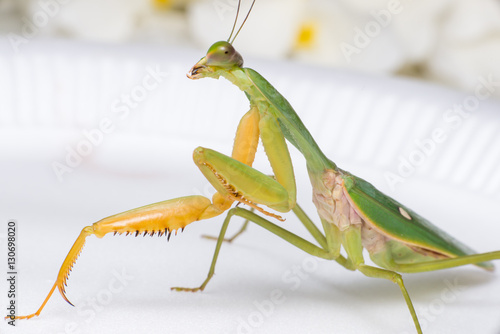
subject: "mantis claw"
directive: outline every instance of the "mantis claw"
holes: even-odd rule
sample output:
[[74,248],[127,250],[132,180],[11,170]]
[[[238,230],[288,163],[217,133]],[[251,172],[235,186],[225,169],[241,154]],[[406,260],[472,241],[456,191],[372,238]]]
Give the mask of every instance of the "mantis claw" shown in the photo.
[[172,292],[173,291],[184,292],[193,292],[203,291],[204,288],[199,287],[195,288],[191,288],[175,287],[171,287]]
[[65,294],[65,290],[63,289],[59,289],[59,291],[61,294],[64,300],[72,306],[74,307],[74,304],[69,301]]

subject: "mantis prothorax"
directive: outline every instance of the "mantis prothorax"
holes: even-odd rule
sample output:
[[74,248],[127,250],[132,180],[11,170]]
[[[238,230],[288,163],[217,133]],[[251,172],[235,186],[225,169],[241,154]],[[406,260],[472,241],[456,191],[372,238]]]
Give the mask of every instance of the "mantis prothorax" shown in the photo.
[[[324,155],[289,103],[270,83],[254,70],[243,67],[243,59],[232,45],[233,40],[217,42],[210,47],[206,55],[194,65],[188,73],[189,79],[214,78],[224,77],[245,93],[250,103],[250,109],[242,118],[238,126],[231,157],[204,147],[195,148],[193,156],[195,164],[217,191],[211,200],[202,196],[181,197],[130,210],[101,220],[83,229],[63,263],[53,287],[36,313],[17,318],[26,319],[38,316],[57,287],[64,299],[71,304],[65,294],[65,286],[70,271],[84,245],[86,237],[94,235],[100,238],[109,233],[157,234],[169,236],[193,222],[218,216],[228,211],[218,238],[210,270],[204,282],[197,288],[171,288],[180,291],[202,291],[213,276],[217,259],[229,223],[233,216],[239,216],[268,230],[311,255],[334,261],[349,270],[357,270],[366,276],[387,279],[398,285],[404,297],[418,333],[422,333],[416,313],[400,273],[417,273],[473,264],[487,270],[493,270],[490,260],[500,259],[500,251],[478,254],[433,225],[415,212],[380,192],[368,182],[341,169]],[[294,172],[286,140],[294,146],[305,156],[309,176],[313,189],[313,201],[316,206],[323,230],[322,232],[296,203],[296,189]],[[316,245],[284,229],[271,220],[282,220],[280,216],[262,207],[279,212],[293,211],[315,240]],[[261,140],[275,177],[267,176],[252,167],[259,139]],[[363,249],[368,251],[372,260],[378,267],[364,264]],[[246,204],[264,215],[238,207],[231,208],[234,202]],[[346,257],[341,254],[341,248],[345,249]]]

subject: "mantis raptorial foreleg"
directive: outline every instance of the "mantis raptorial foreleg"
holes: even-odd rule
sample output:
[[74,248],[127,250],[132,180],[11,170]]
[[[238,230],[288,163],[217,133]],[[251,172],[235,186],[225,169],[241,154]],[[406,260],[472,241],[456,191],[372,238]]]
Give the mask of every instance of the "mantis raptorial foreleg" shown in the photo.
[[65,288],[67,279],[72,268],[83,248],[86,238],[91,235],[95,235],[100,238],[109,233],[122,234],[122,233],[139,235],[140,234],[148,234],[152,235],[156,233],[160,236],[164,234],[169,238],[172,232],[177,233],[178,229],[182,229],[191,222],[216,216],[224,212],[217,203],[213,204],[206,198],[202,196],[187,196],[153,204],[121,213],[104,219],[84,228],[70,250],[63,263],[53,286],[40,308],[34,313],[27,316],[19,316],[18,319],[29,319],[35,316],[38,316],[46,304],[57,287],[62,296],[69,304],[73,305],[67,298],[65,294]]
[[[261,204],[282,212],[287,212],[295,206],[295,183],[291,161],[285,141],[276,120],[265,115],[261,117],[258,109],[254,105],[239,123],[231,158],[212,150],[199,147],[194,152],[193,157],[197,166],[217,190],[211,201],[204,196],[187,196],[157,203],[124,212],[104,219],[82,229],[80,234],[64,261],[53,287],[37,312],[30,315],[17,317],[19,319],[27,319],[39,315],[57,287],[63,298],[72,305],[65,295],[66,282],[70,272],[83,247],[88,236],[95,235],[100,238],[109,233],[120,234],[124,233],[146,234],[169,235],[195,221],[211,218],[219,215],[229,209],[233,201],[243,202],[268,215],[281,219],[281,217],[265,211],[257,205]],[[276,176],[276,180],[256,170],[251,167],[256,153],[259,137],[261,137],[270,162]]]
[[[192,222],[217,216],[221,214],[231,206],[233,200],[217,193],[212,197],[213,203],[207,198],[202,196],[188,196],[157,203],[131,210],[106,218],[82,229],[80,234],[65,259],[58,274],[56,281],[41,306],[35,313],[25,316],[18,316],[17,319],[28,319],[39,315],[57,287],[62,296],[69,304],[73,305],[67,298],[65,294],[65,287],[68,276],[85,243],[86,237],[93,234],[100,238],[109,233],[144,234],[152,234],[157,233],[161,235],[165,234],[169,238],[172,232],[185,227]],[[254,107],[249,112],[243,116],[237,130],[232,156],[243,164],[252,165],[255,156],[259,137],[259,114]]]
[[207,179],[223,197],[244,203],[267,215],[283,220],[279,216],[266,211],[256,204],[260,204],[281,212],[288,212],[295,206],[296,194],[296,188],[292,164],[286,143],[282,133],[275,119],[265,114],[259,121],[260,136],[276,179],[270,177],[244,163],[213,150],[198,147],[193,154],[194,161]]

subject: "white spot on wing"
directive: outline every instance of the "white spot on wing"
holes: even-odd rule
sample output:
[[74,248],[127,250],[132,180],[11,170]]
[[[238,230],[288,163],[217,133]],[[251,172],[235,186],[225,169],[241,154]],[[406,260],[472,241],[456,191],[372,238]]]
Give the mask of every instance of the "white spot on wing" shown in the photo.
[[402,216],[409,220],[412,220],[412,218],[407,211],[402,208],[403,207],[399,207],[399,211]]

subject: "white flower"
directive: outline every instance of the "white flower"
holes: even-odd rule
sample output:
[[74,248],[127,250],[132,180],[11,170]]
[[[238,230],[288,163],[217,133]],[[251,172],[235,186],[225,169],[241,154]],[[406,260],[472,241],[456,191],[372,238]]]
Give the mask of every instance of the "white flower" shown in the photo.
[[[48,7],[50,19],[49,26],[43,28],[43,33],[52,35],[55,34],[60,34],[81,39],[103,42],[118,42],[127,40],[132,34],[136,27],[137,18],[140,13],[148,9],[149,3],[144,0],[71,0],[73,1],[62,2],[52,1],[55,5]],[[31,16],[35,13],[41,11],[47,12],[47,8],[42,8],[39,1],[30,1],[30,8]]]
[[[252,55],[276,58],[285,56],[291,51],[298,28],[305,0],[267,0],[265,1],[257,1],[248,20],[235,41],[235,48],[244,55]],[[231,31],[236,13],[237,1],[231,0],[205,0],[192,3],[189,7],[188,16],[190,31],[196,43],[202,48],[207,48],[216,41],[227,40]],[[242,4],[236,29],[240,26],[248,11],[251,1],[244,1]]]
[[[301,30],[310,26],[313,31],[310,33],[311,43],[305,45],[300,37],[293,55],[296,59],[313,62],[318,64],[335,66],[380,73],[393,73],[404,65],[404,53],[393,31],[390,27],[395,14],[391,14],[386,18],[372,12],[373,9],[360,10],[359,8],[350,8],[342,3],[325,0],[314,0],[309,2],[305,12]],[[379,9],[389,11],[385,6]],[[384,0],[383,5],[388,6]]]
[[[429,58],[427,72],[428,76],[433,79],[461,89],[473,92],[478,83],[478,77],[486,77],[493,76],[496,82],[500,81],[500,4],[493,0],[480,0],[472,2],[465,0],[454,0],[454,6],[447,14],[442,26],[441,37],[433,55]],[[500,86],[493,94],[500,97]]]

